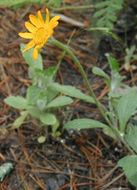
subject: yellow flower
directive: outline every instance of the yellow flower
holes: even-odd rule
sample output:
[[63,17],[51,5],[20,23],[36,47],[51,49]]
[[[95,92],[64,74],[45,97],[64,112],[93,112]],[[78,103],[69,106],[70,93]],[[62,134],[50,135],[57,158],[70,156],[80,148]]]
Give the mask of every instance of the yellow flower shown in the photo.
[[38,53],[39,51],[44,45],[47,41],[53,34],[54,30],[53,29],[58,25],[58,21],[60,18],[60,16],[55,16],[50,20],[49,16],[49,12],[47,8],[46,11],[46,18],[45,22],[42,16],[40,11],[37,12],[37,16],[33,15],[29,15],[29,17],[30,23],[29,21],[25,22],[25,26],[29,32],[23,32],[25,33],[20,32],[19,35],[20,36],[23,38],[32,40],[27,44],[26,45],[25,49],[22,51],[24,52],[34,47],[33,56],[34,59],[37,59],[38,57]]

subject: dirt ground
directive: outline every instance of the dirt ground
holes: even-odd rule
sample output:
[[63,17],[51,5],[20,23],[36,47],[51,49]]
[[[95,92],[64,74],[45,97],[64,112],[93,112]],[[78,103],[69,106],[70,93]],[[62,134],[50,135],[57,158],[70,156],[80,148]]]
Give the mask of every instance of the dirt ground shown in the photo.
[[[43,144],[37,143],[37,138],[42,132],[39,126],[39,123],[32,119],[28,121],[18,130],[9,130],[12,123],[19,114],[18,111],[6,105],[3,100],[9,95],[25,95],[26,89],[30,82],[27,73],[27,66],[20,52],[19,46],[21,42],[25,42],[18,36],[18,32],[25,30],[24,25],[24,21],[28,20],[28,16],[31,12],[35,14],[38,9],[45,10],[45,6],[29,5],[18,9],[0,8],[0,164],[7,162],[13,163],[14,169],[0,184],[0,190],[116,190],[120,189],[123,190],[134,189],[128,182],[121,169],[117,168],[117,161],[126,154],[126,149],[110,138],[106,136],[99,130],[84,130],[79,132],[73,131],[66,131],[62,128],[62,135],[55,140],[50,134],[50,129],[45,131],[48,140]],[[101,101],[108,91],[102,80],[93,76],[91,70],[94,65],[99,66],[107,70],[108,68],[104,54],[111,51],[118,59],[122,63],[124,56],[125,43],[120,43],[108,36],[102,36],[85,29],[92,23],[92,9],[82,10],[64,10],[59,12],[68,18],[72,18],[74,22],[67,19],[62,19],[56,30],[54,37],[62,42],[67,43],[72,34],[72,38],[70,44],[86,71],[97,96]],[[62,61],[57,80],[64,84],[74,85],[84,91],[86,91],[81,77],[78,70],[74,65],[70,57],[66,55]],[[76,101],[69,109],[59,110],[58,115],[65,121],[70,114],[72,118],[82,117],[87,117],[97,119],[102,119],[95,106]],[[63,51],[50,45],[46,45],[42,51],[42,55],[44,58],[44,67],[57,64]],[[126,32],[127,36],[127,43],[130,45],[135,43],[136,27],[132,24]],[[124,70],[121,65],[121,71],[126,77],[126,82],[130,84],[137,82],[136,72],[133,72],[132,75]],[[117,23],[116,27],[118,35],[124,40],[125,28],[120,28]],[[72,5],[81,5],[84,1],[73,1]],[[124,12],[120,19],[127,18],[122,16],[128,14],[128,12]]]

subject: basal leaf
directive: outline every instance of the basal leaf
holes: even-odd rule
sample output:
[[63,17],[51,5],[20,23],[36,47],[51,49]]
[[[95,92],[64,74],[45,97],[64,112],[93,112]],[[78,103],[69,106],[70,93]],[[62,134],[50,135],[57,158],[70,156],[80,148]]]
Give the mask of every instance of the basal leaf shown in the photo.
[[128,121],[132,115],[133,114],[134,114],[137,107],[137,89],[135,88],[131,88],[127,93],[120,98],[117,102],[116,110],[119,122],[121,132],[124,132],[125,128],[126,125]]
[[33,117],[37,119],[40,119],[40,117],[42,113],[38,108],[31,106],[33,107],[30,107],[28,106],[27,110],[29,114]]
[[123,158],[118,161],[118,166],[123,167],[121,168],[125,171],[124,172],[126,175],[130,183],[136,187],[137,187],[137,156],[135,155],[129,155],[131,156],[127,156]]
[[72,103],[73,101],[70,97],[64,96],[60,96],[54,99],[48,104],[47,104],[46,108],[60,107],[65,106]]
[[26,109],[27,105],[27,100],[24,98],[20,96],[10,96],[5,99],[4,100],[5,103],[8,104],[8,105],[20,110]]
[[57,121],[56,116],[54,114],[50,113],[42,113],[40,116],[40,120],[43,124],[48,125],[55,125]]
[[12,129],[16,129],[20,127],[21,126],[28,115],[28,111],[22,111],[20,116],[14,121]]
[[125,139],[131,148],[137,153],[137,126],[128,126],[127,135],[126,133]]
[[66,123],[64,127],[67,129],[73,129],[77,130],[91,128],[105,128],[110,126],[107,126],[107,125],[96,120],[90,119],[82,118],[80,119],[75,119],[70,121]]
[[103,128],[103,133],[112,138],[116,140],[119,140],[112,129],[113,128],[108,127],[104,127],[106,128]]
[[94,101],[92,97],[85,94],[78,89],[75,88],[75,87],[68,85],[61,85],[58,83],[52,83],[50,86],[50,88],[66,95],[77,98],[83,100],[87,102],[94,103]]

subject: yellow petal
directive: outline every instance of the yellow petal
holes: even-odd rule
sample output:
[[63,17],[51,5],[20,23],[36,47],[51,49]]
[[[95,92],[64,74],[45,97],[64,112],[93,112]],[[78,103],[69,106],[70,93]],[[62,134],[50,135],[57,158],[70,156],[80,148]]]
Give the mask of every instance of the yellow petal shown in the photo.
[[46,7],[46,20],[45,24],[48,24],[49,22],[49,17],[50,19],[49,12],[49,11]]
[[40,49],[44,46],[45,43],[44,42],[42,43],[38,45],[37,46],[38,51]]
[[58,25],[58,21],[60,18],[60,16],[56,16],[52,18],[49,23],[51,25],[49,26],[53,28],[52,29],[56,27]]
[[38,48],[36,46],[33,51],[33,58],[35,61],[38,57]]
[[41,22],[40,21],[36,16],[32,15],[30,15],[29,18],[32,24],[38,28],[42,26]]
[[41,48],[46,44],[48,40],[51,36],[50,36],[46,38],[45,38],[43,42],[44,43],[42,43],[40,48]]
[[20,32],[19,35],[21,37],[27,39],[32,39],[33,38],[33,34],[32,33],[24,32],[25,33]]
[[33,40],[32,40],[27,44],[26,45],[26,46],[24,50],[22,51],[24,52],[32,48],[35,44]]
[[25,26],[28,30],[30,32],[35,33],[37,29],[36,27],[29,22],[25,22]]
[[42,23],[43,25],[44,23],[44,21],[40,11],[37,12],[38,18]]
[[50,26],[52,29],[56,27],[59,23],[57,20],[56,22],[52,22],[51,21]]

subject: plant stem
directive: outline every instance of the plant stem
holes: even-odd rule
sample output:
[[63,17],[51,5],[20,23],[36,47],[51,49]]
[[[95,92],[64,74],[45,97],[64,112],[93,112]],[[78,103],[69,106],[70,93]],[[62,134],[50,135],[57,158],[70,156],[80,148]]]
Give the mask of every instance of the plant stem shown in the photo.
[[95,95],[91,86],[89,82],[86,74],[81,64],[78,59],[70,48],[71,47],[69,47],[66,45],[65,45],[59,41],[53,38],[52,37],[49,41],[51,44],[56,46],[63,50],[69,55],[70,55],[74,63],[78,68],[84,80],[86,86],[89,91],[90,94],[94,100],[95,103],[99,110],[101,114],[109,125],[111,125],[111,121],[108,118],[105,113],[107,112],[107,111],[103,105],[97,100],[96,95]]
[[66,6],[58,8],[51,8],[56,11],[69,10],[76,10],[81,9],[79,10],[84,9],[89,9],[93,8],[91,9],[95,8],[94,5],[83,5],[79,6]]
[[[59,68],[63,58],[64,58],[65,54],[66,54],[66,50],[64,50],[61,55],[60,58],[59,62],[58,63],[56,68],[56,72],[58,72]],[[75,32],[75,30],[73,30],[72,35],[71,33],[69,40],[68,38],[67,46],[69,46],[71,40]]]

